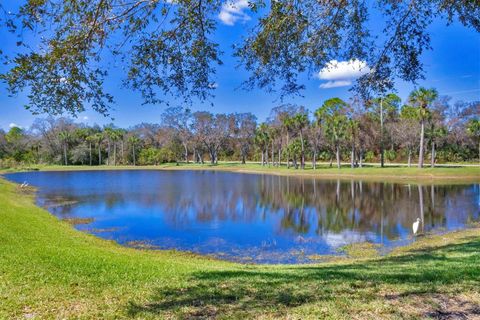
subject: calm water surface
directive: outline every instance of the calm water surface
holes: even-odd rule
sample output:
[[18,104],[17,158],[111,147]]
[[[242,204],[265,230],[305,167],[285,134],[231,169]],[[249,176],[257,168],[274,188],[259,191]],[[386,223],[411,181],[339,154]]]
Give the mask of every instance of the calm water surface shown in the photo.
[[59,218],[93,218],[92,223],[77,225],[77,228],[126,245],[146,245],[161,249],[187,250],[235,261],[267,263],[297,263],[310,261],[309,256],[317,254],[336,254],[343,245],[366,241],[381,244],[384,250],[413,241],[410,227],[417,217],[422,218],[424,232],[458,229],[480,219],[480,186],[476,184],[423,186],[355,181],[318,180],[306,178],[207,171],[144,171],[31,172],[8,174],[7,178],[19,183],[26,181],[39,188],[37,202]]

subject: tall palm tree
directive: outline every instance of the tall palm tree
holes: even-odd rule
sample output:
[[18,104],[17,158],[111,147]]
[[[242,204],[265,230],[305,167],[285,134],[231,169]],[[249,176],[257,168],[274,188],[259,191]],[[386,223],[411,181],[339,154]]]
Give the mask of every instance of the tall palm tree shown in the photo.
[[287,153],[286,151],[287,157],[287,168],[291,167],[290,166],[290,156],[288,147],[289,143],[290,133],[292,129],[293,125],[293,117],[287,116],[285,116],[282,121],[282,124],[286,133],[286,139]]
[[136,166],[136,151],[135,147],[139,144],[140,140],[137,136],[133,135],[128,138],[129,145],[130,143],[132,147],[132,154],[133,162],[133,166]]
[[125,136],[127,132],[125,129],[118,128],[117,131],[118,139],[120,140],[121,156],[121,164],[124,164],[125,160],[124,149]]
[[111,148],[112,140],[114,140],[116,134],[113,125],[109,125],[104,128],[104,134],[107,139],[107,165],[110,165],[111,161]]
[[116,166],[117,154],[117,141],[121,139],[122,138],[122,134],[121,129],[113,129],[110,133],[110,138],[113,144],[113,162],[114,166]]
[[337,168],[341,169],[340,148],[340,142],[344,139],[347,132],[348,119],[345,113],[348,106],[346,102],[339,98],[332,98],[324,102],[325,103],[320,108],[315,111],[315,115],[318,121],[322,123],[325,134],[332,142],[335,151],[337,163]]
[[70,141],[72,137],[71,133],[67,130],[62,130],[58,135],[62,143],[63,149],[64,164],[67,165],[68,165],[68,144]]
[[269,142],[269,132],[267,124],[263,123],[261,123],[256,132],[254,140],[256,144],[260,147],[262,156],[262,165],[263,167],[267,161],[268,163],[268,152],[267,150]]
[[418,115],[420,120],[421,128],[420,137],[419,158],[418,167],[422,169],[424,162],[425,123],[428,118],[430,114],[429,108],[431,104],[438,96],[438,92],[434,88],[428,89],[421,87],[411,93],[408,100],[414,106],[418,108]]
[[85,139],[87,142],[89,146],[89,165],[92,166],[92,144],[94,144],[95,143],[97,138],[96,137],[91,131],[90,133]]
[[384,157],[385,159],[384,144],[385,127],[385,123],[386,117],[391,117],[393,113],[397,112],[402,99],[393,93],[391,93],[384,96],[380,96],[382,97],[377,98],[372,101],[373,105],[378,107],[378,111],[380,124],[380,151],[381,167],[384,167]]
[[100,132],[94,134],[94,138],[96,145],[97,143],[98,153],[98,165],[101,165],[102,163],[101,149],[101,145],[104,140],[104,134]]
[[307,113],[303,112],[299,113],[298,113],[292,118],[293,125],[295,129],[298,133],[300,137],[301,147],[301,169],[305,169],[305,151],[304,134],[304,129],[308,126],[309,122]]

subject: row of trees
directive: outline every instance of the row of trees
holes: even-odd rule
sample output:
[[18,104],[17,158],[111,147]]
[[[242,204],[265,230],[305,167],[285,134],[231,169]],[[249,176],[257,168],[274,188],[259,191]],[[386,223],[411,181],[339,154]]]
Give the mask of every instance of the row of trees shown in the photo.
[[414,157],[418,157],[418,167],[424,166],[424,156],[429,154],[432,167],[438,159],[442,161],[464,161],[480,158],[480,123],[478,118],[480,103],[451,102],[449,97],[440,97],[434,89],[419,88],[411,93],[404,105],[396,94],[387,94],[369,101],[354,99],[348,102],[338,98],[330,99],[312,113],[302,106],[292,105],[283,105],[273,108],[267,121],[259,124],[252,113],[215,114],[205,111],[192,112],[188,109],[177,107],[166,109],[163,113],[159,124],[143,123],[128,129],[117,128],[113,124],[102,127],[79,124],[70,119],[60,118],[37,119],[29,129],[12,128],[7,132],[0,131],[0,157],[4,166],[20,163],[45,163],[95,165],[105,164],[110,165],[154,165],[166,162],[189,162],[204,163],[207,158],[213,165],[221,158],[225,160],[241,160],[243,164],[248,160],[261,161],[262,165],[280,166],[283,162],[287,167],[304,168],[308,158],[315,169],[319,160],[333,162],[340,168],[342,159],[349,159],[351,167],[363,166],[364,161],[380,161],[383,166],[385,159],[392,161],[407,161],[410,167]]

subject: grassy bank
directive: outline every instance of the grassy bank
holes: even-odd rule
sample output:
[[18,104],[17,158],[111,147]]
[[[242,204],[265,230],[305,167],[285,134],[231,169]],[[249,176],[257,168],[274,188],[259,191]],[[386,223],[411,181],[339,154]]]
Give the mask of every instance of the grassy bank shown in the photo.
[[[409,181],[414,182],[480,182],[480,166],[438,166],[434,168],[427,167],[420,169],[416,167],[410,167],[390,165],[384,168],[372,165],[361,168],[352,168],[348,165],[344,165],[341,169],[332,168],[327,164],[320,164],[315,171],[311,166],[307,166],[305,170],[289,168],[284,165],[280,167],[266,166],[262,166],[257,163],[252,163],[242,164],[238,162],[222,162],[216,165],[206,164],[181,163],[179,164],[164,164],[156,166],[43,166],[35,166],[11,169],[10,171],[16,171],[24,169],[29,170],[33,169],[45,171],[66,170],[70,171],[79,170],[188,170],[218,170],[247,173],[262,173],[297,176],[303,176],[330,179],[347,179],[356,178],[368,180],[403,182]],[[10,170],[4,170],[5,173]]]
[[454,315],[478,316],[480,312],[480,228],[475,228],[440,236],[432,236],[421,238],[411,246],[398,249],[386,257],[362,258],[342,258],[316,265],[277,266],[240,265],[172,251],[140,251],[123,247],[74,230],[68,222],[63,222],[33,204],[31,194],[22,193],[17,186],[0,178],[0,302],[0,319],[53,318],[115,319],[122,318],[290,318],[315,319],[416,318],[449,314]]

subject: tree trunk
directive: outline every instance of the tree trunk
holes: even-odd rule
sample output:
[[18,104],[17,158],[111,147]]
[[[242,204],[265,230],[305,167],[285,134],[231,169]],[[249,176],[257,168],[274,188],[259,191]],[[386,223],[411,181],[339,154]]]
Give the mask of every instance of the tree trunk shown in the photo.
[[290,167],[290,160],[289,147],[288,149],[289,145],[289,135],[287,130],[287,137],[286,135],[287,139],[286,138],[287,145],[286,143],[287,151],[287,169],[291,168]]
[[114,153],[113,151],[114,155],[114,166],[116,166],[116,149],[117,145],[116,142],[114,142],[113,147],[114,151],[113,149]]
[[132,145],[132,150],[133,162],[133,166],[136,166],[136,158],[135,149],[135,145]]
[[431,167],[434,168],[435,164],[435,154],[436,152],[435,147],[435,143],[436,142],[432,141],[431,152]]
[[99,142],[98,147],[98,153],[99,161],[98,165],[101,165],[102,161],[101,156],[101,146]]
[[362,168],[363,166],[363,152],[364,154],[363,147],[360,151],[359,160],[359,167]]
[[246,164],[246,157],[244,152],[242,152],[242,164]]
[[278,167],[281,167],[281,144],[278,150]]
[[383,139],[384,133],[384,129],[383,110],[383,97],[380,102],[380,108],[381,112],[380,116],[381,124],[380,146],[381,160],[381,167],[384,167],[384,137]]
[[64,160],[66,167],[68,164],[67,149],[67,145],[68,144],[64,143]]
[[337,168],[339,169],[341,168],[340,155],[340,148],[338,144],[336,146],[336,152]]
[[419,158],[418,167],[421,168],[423,167],[424,159],[424,128],[425,122],[423,118],[421,121],[421,126],[420,141],[419,154]]
[[270,166],[268,155],[268,144],[266,145],[265,154],[265,162],[267,166]]
[[264,158],[265,151],[263,150],[262,149],[261,156],[261,163],[263,167],[265,165]]
[[108,140],[107,153],[108,158],[107,159],[107,165],[110,165],[110,159],[111,159],[110,155],[111,147],[110,140]]
[[351,157],[351,168],[354,168],[355,166],[355,144],[352,144]]
[[121,143],[121,163],[123,164],[125,163],[124,150],[124,141],[122,138]]
[[411,167],[411,150],[409,147],[408,152],[408,167]]
[[271,158],[272,166],[275,166],[274,159],[275,159],[274,156],[274,142],[272,138]]
[[316,169],[316,164],[317,150],[315,147],[314,149],[312,161],[312,166],[315,171]]
[[303,137],[302,130],[300,130],[301,147],[301,168],[302,170],[305,169],[305,157],[304,146],[304,142]]
[[185,154],[184,152],[185,161],[188,165],[189,162],[188,157],[188,151],[187,144],[185,143],[183,144],[184,148],[184,150]]
[[215,164],[215,153],[213,150],[211,152],[210,150],[211,164]]
[[89,142],[89,165],[92,166],[92,144],[93,143]]

